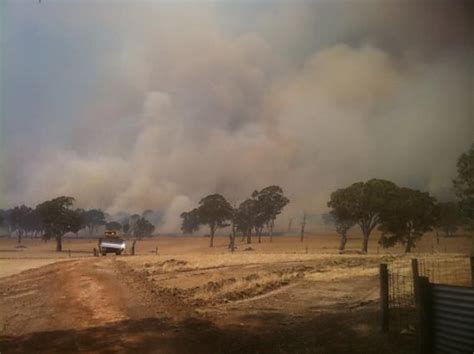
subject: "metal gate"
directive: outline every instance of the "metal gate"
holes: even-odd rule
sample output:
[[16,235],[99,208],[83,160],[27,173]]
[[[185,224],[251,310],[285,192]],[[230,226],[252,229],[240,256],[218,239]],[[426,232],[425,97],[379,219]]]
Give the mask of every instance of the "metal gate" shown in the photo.
[[430,283],[427,277],[419,277],[417,281],[417,312],[419,332],[420,353],[474,353],[474,288]]
[[470,287],[451,286],[435,284],[431,284],[432,306],[432,314],[433,336],[434,341],[433,346],[434,352],[447,353],[459,352],[464,353],[474,353],[474,288]]

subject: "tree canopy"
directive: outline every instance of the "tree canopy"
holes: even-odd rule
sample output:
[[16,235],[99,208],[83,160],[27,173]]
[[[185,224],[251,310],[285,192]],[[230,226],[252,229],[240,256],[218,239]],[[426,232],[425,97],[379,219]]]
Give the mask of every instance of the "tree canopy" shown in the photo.
[[456,232],[458,228],[463,222],[462,213],[459,206],[456,202],[440,202],[435,205],[433,213],[434,219],[434,226],[438,229],[442,230],[446,236],[452,236]]
[[459,205],[466,219],[468,225],[471,230],[474,230],[474,144],[472,144],[469,150],[460,156],[457,162],[457,177],[453,180],[453,184],[456,195],[459,199]]
[[107,222],[105,225],[106,230],[115,231],[121,231],[122,229],[122,224],[116,221],[110,221],[112,222]]
[[217,229],[229,226],[227,222],[232,218],[233,209],[229,202],[220,194],[213,194],[205,197],[200,200],[198,210],[199,219],[201,223],[209,226],[210,230],[210,247],[213,247],[214,236]]
[[[254,191],[252,196],[256,201],[256,207],[257,215],[256,219],[257,223],[262,225],[266,225],[270,235],[270,240],[272,239],[274,224],[275,219],[282,211],[285,206],[289,203],[289,199],[284,196],[282,188],[276,185],[272,185],[265,188],[260,191]],[[261,233],[261,229],[260,227],[259,233]]]
[[370,234],[381,221],[380,216],[398,188],[393,182],[381,179],[372,179],[366,182],[357,182],[348,187],[337,190],[331,194],[328,205],[332,210],[339,211],[343,210],[347,212],[350,217],[361,229],[364,236],[362,247],[362,252],[366,253],[368,250],[368,242]]
[[45,228],[46,233],[46,237],[55,237],[57,242],[56,250],[60,252],[62,249],[62,236],[67,232],[78,232],[82,225],[81,220],[81,216],[79,212],[71,209],[74,202],[74,198],[65,196],[61,196],[42,203],[37,206],[36,209],[41,218]]
[[23,235],[31,225],[32,219],[33,209],[24,205],[22,205],[13,208],[10,212],[10,222],[11,230],[17,233],[18,237],[18,243],[21,243]]
[[199,211],[196,207],[194,209],[188,212],[184,212],[179,216],[183,219],[182,222],[181,229],[183,233],[189,233],[191,234],[199,229],[200,226]]
[[155,230],[155,226],[145,218],[143,217],[139,217],[139,219],[135,222],[134,229],[134,236],[140,238],[146,236],[151,236]]
[[83,211],[82,215],[83,221],[83,222],[89,233],[91,235],[95,232],[98,226],[105,225],[106,223],[106,216],[104,212],[102,210],[98,209],[91,209],[89,210]]
[[256,226],[257,212],[257,200],[249,198],[242,202],[238,207],[235,212],[235,223],[236,229],[242,233],[243,237],[247,237],[247,243],[251,243],[251,237],[252,229]]
[[421,238],[423,234],[431,230],[434,220],[434,216],[433,212],[435,204],[435,199],[427,193],[407,188],[398,188],[392,196],[390,201],[380,216],[380,223],[379,230],[383,233],[380,242],[384,247],[390,247],[398,243],[405,245],[405,252],[410,252],[416,245],[416,241]]
[[356,223],[355,219],[353,218],[351,214],[347,209],[343,208],[335,208],[328,213],[323,215],[323,221],[327,224],[335,226],[336,231],[341,237],[340,242],[339,251],[344,251],[347,241],[347,233],[349,229],[353,227]]

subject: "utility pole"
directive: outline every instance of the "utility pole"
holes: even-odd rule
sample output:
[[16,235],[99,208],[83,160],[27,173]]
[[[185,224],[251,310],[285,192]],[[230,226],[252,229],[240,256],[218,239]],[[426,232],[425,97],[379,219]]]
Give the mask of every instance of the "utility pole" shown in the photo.
[[301,225],[301,229],[300,242],[303,242],[304,241],[304,237],[306,221],[306,213],[303,213],[303,217]]
[[288,224],[288,233],[290,233],[291,232],[292,222],[293,219],[291,217]]

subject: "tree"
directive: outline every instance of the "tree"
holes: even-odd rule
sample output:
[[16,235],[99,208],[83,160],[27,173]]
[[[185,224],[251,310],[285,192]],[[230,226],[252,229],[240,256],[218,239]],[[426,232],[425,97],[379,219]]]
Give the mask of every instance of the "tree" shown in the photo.
[[128,233],[132,235],[133,236],[137,236],[136,231],[136,224],[141,217],[137,214],[134,214],[129,217],[128,222],[129,227],[128,228]]
[[230,241],[228,247],[233,254],[236,248],[235,243],[237,228],[238,208],[236,208],[235,203],[234,203],[232,207],[231,224],[231,228]]
[[25,233],[31,233],[35,236],[42,233],[44,229],[42,222],[40,217],[35,209],[31,209],[31,210],[27,215],[25,222]]
[[182,222],[181,229],[184,234],[186,233],[190,233],[191,234],[199,229],[200,225],[199,214],[198,208],[194,208],[194,209],[188,212],[184,212],[179,216],[183,219]]
[[96,230],[98,226],[104,225],[106,224],[105,215],[103,211],[99,209],[89,209],[91,210],[84,211],[83,214],[83,221],[89,233],[89,235],[92,235]]
[[112,221],[105,224],[105,226],[106,230],[115,231],[120,231],[122,230],[122,226],[119,222],[115,221]]
[[344,251],[347,241],[347,233],[349,229],[353,227],[356,223],[351,214],[347,210],[343,208],[333,209],[328,213],[323,215],[323,220],[326,224],[335,226],[336,231],[340,236],[340,240],[339,251]]
[[242,233],[243,239],[247,238],[247,243],[251,244],[251,236],[252,230],[255,226],[256,222],[256,200],[249,198],[242,202],[238,207],[235,212],[235,225],[236,229]]
[[28,224],[29,219],[32,212],[31,208],[24,205],[19,206],[15,207],[11,210],[10,220],[12,231],[16,231],[18,236],[18,243],[22,243],[22,237],[27,230]]
[[272,241],[273,232],[274,224],[276,218],[282,211],[285,206],[289,203],[289,199],[284,196],[282,188],[276,185],[272,185],[265,188],[260,191],[253,191],[252,197],[257,200],[257,207],[260,218],[261,216],[262,223],[266,225],[269,232],[270,237],[270,241]]
[[122,223],[122,229],[125,234],[126,235],[128,236],[129,235],[130,227],[129,221],[127,217],[126,219],[122,220],[121,225]]
[[474,144],[472,144],[468,152],[461,154],[457,162],[457,176],[453,181],[454,188],[456,195],[459,199],[459,206],[464,216],[469,229],[474,230]]
[[42,203],[37,206],[36,209],[44,225],[46,233],[44,237],[49,238],[54,237],[56,240],[56,252],[62,252],[62,237],[67,232],[78,232],[81,227],[81,216],[78,211],[70,209],[74,202],[74,198],[65,196],[61,196]]
[[[435,205],[434,212],[434,225],[438,234],[438,229],[443,231],[447,237],[454,235],[458,228],[462,223],[463,219],[462,217],[462,213],[457,203],[453,202],[440,202]],[[439,243],[439,236],[438,238],[438,245]]]
[[405,245],[405,252],[410,253],[412,248],[416,246],[416,241],[422,237],[424,233],[430,231],[434,223],[434,212],[435,199],[427,193],[422,192],[408,188],[399,188],[393,197],[387,208],[383,211],[380,217],[381,221],[379,229],[382,233],[379,243],[386,247],[390,247],[398,243]]
[[230,225],[225,222],[231,219],[233,209],[229,202],[220,194],[213,194],[207,196],[200,200],[198,210],[199,219],[201,223],[209,226],[210,230],[210,247],[213,247],[214,237],[215,233],[217,229],[229,226]]
[[390,202],[393,195],[398,187],[392,182],[380,179],[371,179],[365,183],[361,182],[355,183],[348,187],[336,190],[331,195],[327,206],[335,210],[342,209],[347,211],[355,222],[362,229],[363,237],[362,252],[367,253],[369,237],[374,228],[380,223],[380,215]]
[[142,238],[140,237],[147,236],[151,236],[155,230],[155,226],[148,221],[148,220],[143,217],[139,217],[139,219],[135,222],[134,229],[134,233],[135,237]]
[[301,225],[300,236],[300,242],[303,242],[304,240],[305,233],[306,221],[307,215],[304,211],[303,213]]

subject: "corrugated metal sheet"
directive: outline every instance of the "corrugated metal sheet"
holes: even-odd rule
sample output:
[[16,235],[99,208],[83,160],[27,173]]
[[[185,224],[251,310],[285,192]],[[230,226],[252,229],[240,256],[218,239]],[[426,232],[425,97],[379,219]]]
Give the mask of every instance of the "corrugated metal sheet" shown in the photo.
[[474,288],[432,284],[432,311],[434,346],[434,351],[438,353],[474,353]]

